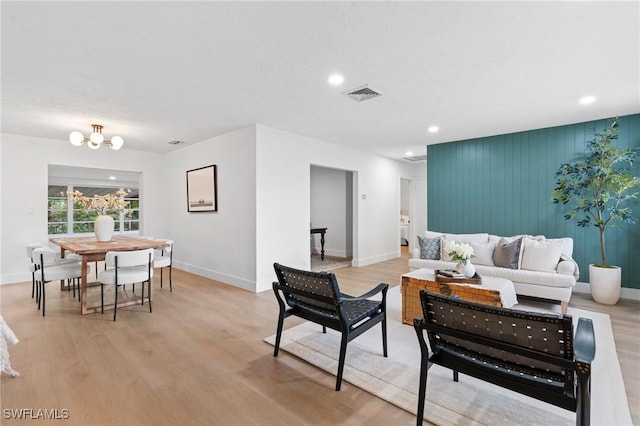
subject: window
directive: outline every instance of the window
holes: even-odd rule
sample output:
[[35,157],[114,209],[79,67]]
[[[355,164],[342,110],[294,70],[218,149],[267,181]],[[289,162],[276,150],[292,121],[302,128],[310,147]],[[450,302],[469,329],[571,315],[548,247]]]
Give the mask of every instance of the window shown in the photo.
[[115,231],[139,231],[139,193],[137,188],[131,189],[127,188],[107,187],[72,186],[49,185],[48,198],[48,231],[49,235],[58,234],[77,234],[92,233],[94,229],[94,221],[98,214],[94,212],[84,212],[79,205],[73,205],[67,200],[66,193],[77,190],[89,197],[96,195],[105,195],[121,190],[128,193],[125,198],[130,204],[130,214],[119,214],[115,213],[111,215],[115,220]]

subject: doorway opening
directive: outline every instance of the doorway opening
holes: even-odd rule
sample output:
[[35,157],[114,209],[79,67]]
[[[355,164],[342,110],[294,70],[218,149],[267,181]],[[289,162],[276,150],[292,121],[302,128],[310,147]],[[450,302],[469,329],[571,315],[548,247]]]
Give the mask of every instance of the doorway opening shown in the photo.
[[400,182],[401,191],[400,189],[400,242],[401,248],[406,250],[409,247],[410,235],[412,235],[411,228],[411,216],[412,212],[411,203],[412,202],[411,195],[411,187],[412,183],[410,179],[402,178],[401,177]]
[[311,270],[316,271],[329,270],[351,265],[354,254],[354,172],[350,171],[319,166],[311,165],[310,172],[310,228],[316,233],[310,233]]

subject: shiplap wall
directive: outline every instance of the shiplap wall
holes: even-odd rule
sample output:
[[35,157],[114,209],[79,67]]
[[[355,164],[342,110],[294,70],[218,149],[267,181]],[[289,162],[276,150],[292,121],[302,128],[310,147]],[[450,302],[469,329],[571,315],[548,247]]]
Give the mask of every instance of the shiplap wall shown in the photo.
[[[428,230],[456,233],[486,232],[506,236],[520,234],[545,235],[550,238],[568,236],[574,238],[574,259],[578,262],[581,272],[580,281],[588,283],[588,264],[601,262],[598,230],[594,227],[578,228],[575,220],[565,220],[564,215],[570,210],[565,206],[554,205],[550,200],[555,183],[554,174],[562,163],[572,161],[584,152],[587,141],[592,139],[594,129],[601,131],[608,125],[608,118],[590,122],[427,146]],[[621,224],[617,227],[608,227],[606,237],[608,262],[622,267],[622,282],[624,287],[640,288],[640,221],[634,225]],[[640,147],[640,113],[619,118],[619,138],[615,143],[619,148]],[[636,200],[631,204],[636,218],[640,218],[640,201]],[[640,170],[636,160],[635,174]]]

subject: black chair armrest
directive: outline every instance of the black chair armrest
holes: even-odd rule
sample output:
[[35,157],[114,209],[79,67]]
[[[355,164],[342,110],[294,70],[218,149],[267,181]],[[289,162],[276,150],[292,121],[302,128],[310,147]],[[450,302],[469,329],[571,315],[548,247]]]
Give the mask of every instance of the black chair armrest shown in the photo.
[[349,302],[353,301],[366,300],[379,293],[385,294],[388,289],[389,285],[385,283],[381,283],[368,292],[356,297],[345,294],[341,294],[342,300]]
[[579,318],[577,328],[574,337],[574,347],[575,361],[591,364],[595,357],[596,348],[595,335],[592,320],[585,318]]

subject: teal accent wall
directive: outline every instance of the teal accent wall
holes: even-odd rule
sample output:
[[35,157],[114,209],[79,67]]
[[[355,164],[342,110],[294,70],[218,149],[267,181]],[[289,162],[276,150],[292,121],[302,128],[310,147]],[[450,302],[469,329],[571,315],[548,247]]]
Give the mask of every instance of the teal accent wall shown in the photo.
[[[608,124],[608,118],[589,122],[427,146],[427,221],[429,230],[453,233],[467,233],[484,232],[505,236],[520,234],[544,235],[550,238],[570,236],[574,239],[574,257],[580,268],[580,282],[588,282],[588,264],[601,262],[598,230],[594,227],[579,228],[574,220],[565,220],[564,216],[569,210],[567,206],[552,204],[551,196],[555,183],[554,174],[562,163],[573,161],[580,154],[584,153],[587,141],[592,139],[593,130],[603,130]],[[625,224],[607,228],[606,242],[608,261],[622,267],[622,287],[640,288],[640,199],[630,204],[638,221],[635,225]],[[618,138],[615,143],[617,147],[634,148],[640,146],[640,114],[620,117]],[[637,157],[634,171],[638,175],[640,158]]]

